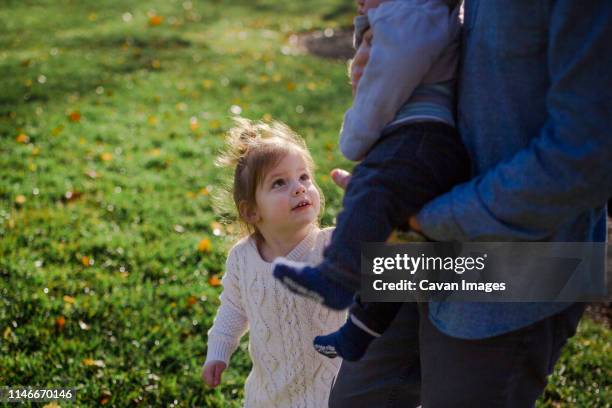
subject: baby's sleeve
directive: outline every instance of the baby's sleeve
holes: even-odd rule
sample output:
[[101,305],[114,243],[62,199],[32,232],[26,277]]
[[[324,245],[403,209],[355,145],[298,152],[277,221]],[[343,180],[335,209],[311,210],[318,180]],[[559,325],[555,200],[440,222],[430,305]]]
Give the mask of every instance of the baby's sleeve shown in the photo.
[[206,362],[215,360],[219,360],[228,363],[231,356],[238,346],[240,339],[248,329],[248,320],[242,302],[237,257],[233,249],[228,256],[226,263],[226,270],[222,279],[223,291],[220,296],[221,303],[217,312],[213,325],[208,333],[208,344]]
[[384,3],[368,12],[368,16],[373,35],[373,41],[369,59],[358,85],[352,107],[345,114],[340,136],[340,148],[344,156],[350,160],[361,160],[378,139],[385,125],[392,121],[400,107],[406,102],[414,90],[422,81],[432,66],[451,42],[457,40],[459,23],[456,10],[450,13],[447,6],[436,2],[426,5],[415,2],[394,1]]

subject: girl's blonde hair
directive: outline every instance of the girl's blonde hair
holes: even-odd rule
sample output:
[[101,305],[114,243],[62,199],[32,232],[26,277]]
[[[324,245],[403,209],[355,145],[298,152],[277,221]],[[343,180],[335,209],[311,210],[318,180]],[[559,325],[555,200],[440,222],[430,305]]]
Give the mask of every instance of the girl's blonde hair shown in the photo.
[[[309,171],[313,176],[315,167],[313,159],[303,139],[283,123],[274,121],[269,124],[262,122],[256,122],[239,117],[234,119],[236,125],[228,131],[225,142],[225,147],[216,160],[217,166],[233,169],[233,178],[226,191],[225,206],[225,213],[233,214],[240,224],[243,234],[254,234],[255,238],[262,239],[256,227],[242,218],[240,211],[241,203],[245,203],[249,209],[256,205],[256,191],[270,170],[274,168],[287,154],[294,153],[301,155]],[[313,177],[313,182],[320,193],[321,201],[321,215],[324,205],[324,197]],[[232,196],[233,208],[227,205],[228,196]]]

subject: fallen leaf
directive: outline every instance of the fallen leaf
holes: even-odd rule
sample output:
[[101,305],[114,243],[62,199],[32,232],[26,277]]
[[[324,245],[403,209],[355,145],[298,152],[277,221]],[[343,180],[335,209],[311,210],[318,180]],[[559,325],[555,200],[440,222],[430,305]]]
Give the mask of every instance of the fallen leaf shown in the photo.
[[66,294],[63,298],[64,302],[71,304],[74,304],[75,302],[75,298],[71,296],[67,295]]
[[81,259],[81,261],[83,265],[84,266],[89,267],[87,266],[92,266],[94,263],[94,259],[87,256],[83,256]]
[[195,132],[196,131],[198,130],[199,126],[198,119],[195,117],[191,117],[190,122],[190,129]]
[[212,245],[211,241],[207,238],[202,238],[198,244],[198,251],[203,253],[207,253],[211,251],[212,247]]
[[21,205],[25,203],[26,201],[26,197],[23,195],[17,195],[15,199],[15,203],[19,205]]
[[55,319],[55,324],[56,328],[60,331],[64,329],[66,322],[66,320],[64,316],[60,316]]
[[7,341],[12,334],[12,331],[10,327],[6,327],[5,331],[4,329],[3,338]]
[[79,111],[72,111],[68,116],[69,120],[72,122],[79,122],[81,119],[81,115]]
[[152,26],[159,26],[163,21],[163,17],[164,16],[154,15],[149,18],[149,25]]
[[29,138],[25,133],[21,133],[16,137],[16,141],[19,143],[25,144],[29,142]]
[[62,198],[62,201],[66,203],[78,201],[82,196],[83,194],[82,192],[74,191],[67,191]]
[[210,286],[216,287],[221,285],[221,281],[218,277],[217,275],[214,275],[209,278],[208,282]]
[[64,128],[63,124],[58,126],[52,129],[51,133],[53,136],[57,136],[61,133]]
[[94,366],[99,368],[103,368],[106,367],[104,361],[102,360],[95,360],[90,358],[86,358],[82,360],[82,364],[86,366]]
[[100,157],[101,160],[107,162],[112,160],[113,158],[113,157],[112,153],[106,152],[105,152],[101,154]]
[[190,307],[191,307],[197,303],[197,299],[196,297],[191,295],[187,297],[187,306]]

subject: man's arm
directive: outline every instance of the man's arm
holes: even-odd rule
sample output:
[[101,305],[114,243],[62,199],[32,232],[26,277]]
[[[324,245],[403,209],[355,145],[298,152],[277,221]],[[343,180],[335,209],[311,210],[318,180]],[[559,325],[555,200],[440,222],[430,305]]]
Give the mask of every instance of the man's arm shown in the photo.
[[[548,61],[551,84],[546,98],[548,117],[539,134],[529,145],[507,161],[500,163],[488,171],[427,204],[418,215],[416,220],[428,237],[439,240],[538,240],[550,237],[559,225],[584,211],[604,205],[612,193],[612,3],[608,1],[589,1],[559,0],[553,5],[548,42]],[[527,181],[517,184],[517,178]]]

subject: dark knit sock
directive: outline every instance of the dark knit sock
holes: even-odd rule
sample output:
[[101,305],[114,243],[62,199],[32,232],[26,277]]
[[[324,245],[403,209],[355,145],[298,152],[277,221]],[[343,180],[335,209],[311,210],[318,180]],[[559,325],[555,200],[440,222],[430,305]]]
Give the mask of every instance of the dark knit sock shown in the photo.
[[362,358],[371,342],[377,337],[373,333],[369,333],[355,324],[351,315],[346,322],[338,331],[322,336],[316,336],[313,343],[316,350],[320,353],[330,358],[338,356],[348,361],[356,361]]
[[345,309],[353,302],[353,293],[341,285],[334,281],[323,276],[318,268],[309,266],[306,264],[287,260],[283,258],[279,258],[273,262],[273,274],[275,278],[279,280],[290,290],[295,293],[314,300],[332,309],[339,310]]

